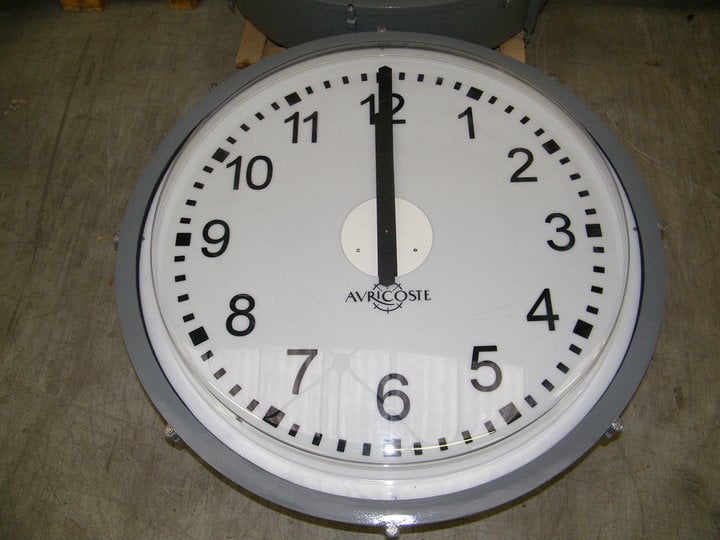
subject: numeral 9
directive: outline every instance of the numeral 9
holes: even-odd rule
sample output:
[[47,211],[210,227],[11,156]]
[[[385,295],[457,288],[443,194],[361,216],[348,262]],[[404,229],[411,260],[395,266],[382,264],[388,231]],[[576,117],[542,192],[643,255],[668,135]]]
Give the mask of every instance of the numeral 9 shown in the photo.
[[[219,245],[216,251],[211,251],[204,246],[201,251],[207,257],[213,258],[222,255],[225,251],[227,249],[230,237],[230,230],[228,225],[224,220],[215,219],[208,222],[204,227],[202,232],[203,240],[207,243],[213,245]],[[217,237],[218,227],[222,233]],[[215,233],[211,237],[211,230]]]

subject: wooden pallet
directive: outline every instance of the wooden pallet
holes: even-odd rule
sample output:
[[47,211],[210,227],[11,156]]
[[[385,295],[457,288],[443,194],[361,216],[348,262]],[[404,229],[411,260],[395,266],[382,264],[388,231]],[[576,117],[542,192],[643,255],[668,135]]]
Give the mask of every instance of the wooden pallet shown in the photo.
[[284,48],[274,43],[269,39],[253,25],[249,22],[246,22],[243,31],[238,52],[236,58],[236,67],[243,68],[256,63],[268,56],[284,50]]
[[[256,63],[266,57],[284,50],[285,49],[269,40],[265,35],[249,22],[246,22],[242,35],[239,49],[236,58],[236,67],[243,68]],[[525,48],[523,32],[521,32],[499,46],[498,50],[502,53],[525,64]]]
[[[105,0],[61,0],[63,10],[76,12],[87,11],[102,11],[105,6]],[[169,7],[174,10],[182,10],[195,9],[198,5],[198,0],[166,0]]]

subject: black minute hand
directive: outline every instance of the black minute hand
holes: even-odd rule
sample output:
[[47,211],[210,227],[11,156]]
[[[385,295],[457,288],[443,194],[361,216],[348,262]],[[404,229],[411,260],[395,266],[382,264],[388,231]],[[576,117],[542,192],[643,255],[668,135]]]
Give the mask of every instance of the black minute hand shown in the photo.
[[394,284],[397,272],[396,218],[395,201],[392,102],[392,69],[385,65],[378,70],[378,109],[374,119],[375,129],[377,236],[378,277],[380,285],[389,286]]

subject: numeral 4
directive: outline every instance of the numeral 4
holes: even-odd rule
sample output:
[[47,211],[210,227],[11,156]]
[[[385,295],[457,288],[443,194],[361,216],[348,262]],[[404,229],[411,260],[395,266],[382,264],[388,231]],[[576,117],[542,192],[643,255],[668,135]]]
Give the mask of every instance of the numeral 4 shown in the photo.
[[[533,305],[527,315],[527,320],[531,322],[547,322],[549,332],[555,330],[555,321],[559,320],[559,316],[554,313],[552,303],[550,291],[548,288],[545,288]],[[538,313],[539,309],[544,309],[544,313]]]

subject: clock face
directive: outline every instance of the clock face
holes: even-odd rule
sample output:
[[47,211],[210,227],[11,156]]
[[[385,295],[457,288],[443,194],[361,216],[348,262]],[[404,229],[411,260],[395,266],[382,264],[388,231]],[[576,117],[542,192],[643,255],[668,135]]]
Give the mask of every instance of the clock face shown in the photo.
[[346,46],[296,57],[237,85],[189,131],[168,160],[143,208],[136,271],[142,317],[157,364],[184,406],[230,452],[271,475],[321,494],[377,501],[408,501],[440,497],[488,484],[537,460],[576,429],[611,385],[631,342],[641,301],[642,258],[638,228],[630,203],[613,166],[583,125],[550,96],[493,61],[435,47],[401,47],[384,44]]

